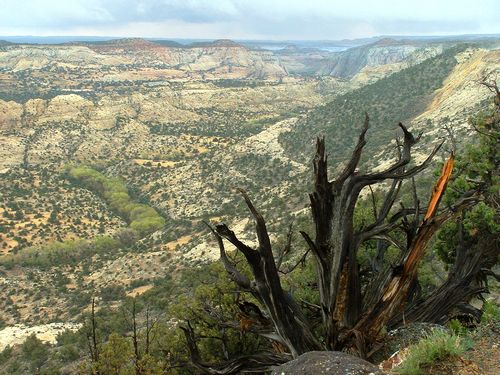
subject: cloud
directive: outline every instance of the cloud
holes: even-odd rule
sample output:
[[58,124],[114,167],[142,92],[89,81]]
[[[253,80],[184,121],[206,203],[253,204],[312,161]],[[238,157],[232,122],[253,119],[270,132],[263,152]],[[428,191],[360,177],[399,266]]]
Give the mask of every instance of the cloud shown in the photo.
[[225,37],[230,38],[260,36],[267,38],[306,39],[331,39],[367,36],[378,34],[418,34],[491,33],[500,32],[497,20],[500,19],[500,8],[497,0],[422,0],[416,1],[388,0],[240,0],[24,0],[0,0],[0,34],[11,34],[23,31],[32,34],[73,34],[77,32],[98,35],[127,35],[135,32],[135,36],[149,36],[210,38]]
[[82,0],[62,2],[63,1],[43,0],[29,0],[23,1],[1,0],[0,5],[0,24],[4,27],[31,27],[35,28],[52,27],[64,27],[78,25],[88,25],[109,22],[113,22],[115,16],[108,11],[101,0]]

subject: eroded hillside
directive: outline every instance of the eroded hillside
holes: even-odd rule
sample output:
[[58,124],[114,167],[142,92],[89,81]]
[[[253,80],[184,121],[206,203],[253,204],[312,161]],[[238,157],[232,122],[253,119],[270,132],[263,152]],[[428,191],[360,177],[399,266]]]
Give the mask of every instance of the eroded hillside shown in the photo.
[[[233,188],[242,186],[252,194],[270,221],[271,232],[289,224],[285,211],[301,216],[307,204],[306,186],[312,143],[316,135],[327,134],[333,161],[341,161],[350,149],[365,109],[372,118],[369,164],[375,165],[391,159],[386,146],[394,136],[397,122],[401,120],[424,132],[422,155],[443,133],[442,127],[447,123],[463,140],[468,131],[467,118],[482,105],[489,93],[473,83],[484,74],[500,69],[500,51],[438,44],[421,44],[384,41],[335,54],[319,51],[286,50],[275,53],[263,50],[252,50],[228,41],[185,47],[163,45],[141,40],[125,40],[106,43],[52,46],[7,45],[0,48],[0,169],[2,184],[0,196],[0,283],[6,324],[76,319],[88,306],[89,295],[97,294],[112,305],[125,296],[146,292],[156,280],[172,277],[180,266],[218,257],[201,221],[231,218],[234,229],[242,236],[249,224]],[[132,202],[153,208],[166,221],[163,229],[139,235],[130,228],[131,218],[115,209],[106,193],[71,178],[70,169],[84,164],[110,178],[118,178],[125,185]]]

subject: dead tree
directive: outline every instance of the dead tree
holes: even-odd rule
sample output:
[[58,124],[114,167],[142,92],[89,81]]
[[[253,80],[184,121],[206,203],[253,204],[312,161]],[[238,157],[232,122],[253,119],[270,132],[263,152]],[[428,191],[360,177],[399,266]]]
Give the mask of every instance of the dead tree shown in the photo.
[[135,369],[136,375],[140,375],[141,373],[139,364],[141,360],[141,353],[139,347],[138,332],[137,321],[136,300],[137,299],[133,298],[132,303],[132,313],[131,311],[132,319],[132,340],[134,351],[135,365]]
[[129,333],[125,336],[131,338],[134,354],[135,375],[139,375],[144,374],[144,370],[142,366],[142,360],[144,356],[149,354],[151,343],[154,338],[154,329],[160,318],[159,316],[153,317],[151,315],[151,310],[149,305],[145,305],[143,316],[140,318],[140,307],[138,309],[136,297],[132,298],[130,309],[124,307],[124,320],[127,322]]
[[[472,192],[463,197],[455,206],[437,210],[453,170],[454,156],[449,157],[435,186],[427,207],[421,207],[413,182],[413,207],[395,208],[403,181],[411,179],[428,167],[443,143],[438,144],[421,164],[412,164],[411,151],[421,136],[414,137],[402,123],[398,124],[404,137],[397,144],[397,158],[389,167],[379,172],[361,173],[358,168],[366,142],[365,137],[369,127],[369,119],[367,114],[364,125],[350,159],[336,179],[329,180],[324,138],[317,140],[314,162],[314,191],[309,195],[315,232],[313,237],[301,231],[315,262],[320,305],[315,307],[320,311],[322,332],[313,329],[296,301],[282,288],[279,271],[282,260],[279,251],[274,254],[264,218],[254,206],[246,191],[239,190],[255,222],[258,246],[253,248],[242,242],[226,224],[219,224],[211,228],[219,246],[221,260],[228,274],[241,290],[251,293],[260,304],[272,324],[272,332],[266,332],[265,336],[283,345],[292,357],[314,350],[348,350],[362,357],[368,357],[376,348],[375,343],[384,329],[401,321],[397,319],[410,308],[408,318],[417,320],[421,313],[443,302],[458,284],[451,281],[437,294],[430,306],[407,304],[418,282],[417,268],[431,239],[442,224],[476,201],[476,195]],[[399,248],[401,256],[397,264],[381,272],[366,286],[362,288],[357,255],[361,245],[369,240],[385,241]],[[380,208],[374,206],[374,222],[356,231],[354,225],[354,211],[362,190],[379,183],[390,183]],[[202,366],[191,326],[183,328],[190,344],[191,360],[208,373],[231,374],[232,365],[218,367],[217,372],[209,372],[207,363]],[[237,269],[226,253],[224,241],[231,243],[246,259],[252,274],[252,280]],[[252,358],[261,364],[266,363],[266,357],[257,355]],[[392,234],[396,231],[403,233],[406,240],[400,241]],[[459,299],[447,302],[446,309],[450,308]]]
[[100,375],[100,371],[98,370],[97,365],[99,361],[100,355],[100,346],[98,341],[97,332],[97,326],[95,312],[95,297],[92,298],[91,309],[90,324],[91,326],[89,331],[87,331],[87,341],[90,358],[92,375]]

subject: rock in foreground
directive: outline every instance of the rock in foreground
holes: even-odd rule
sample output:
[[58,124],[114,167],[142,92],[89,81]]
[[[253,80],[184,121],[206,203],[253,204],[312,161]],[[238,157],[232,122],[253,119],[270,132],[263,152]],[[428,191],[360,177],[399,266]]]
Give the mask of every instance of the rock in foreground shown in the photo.
[[304,354],[295,359],[276,368],[271,375],[379,375],[384,374],[377,367],[370,363],[357,357],[342,352],[324,351],[312,351]]

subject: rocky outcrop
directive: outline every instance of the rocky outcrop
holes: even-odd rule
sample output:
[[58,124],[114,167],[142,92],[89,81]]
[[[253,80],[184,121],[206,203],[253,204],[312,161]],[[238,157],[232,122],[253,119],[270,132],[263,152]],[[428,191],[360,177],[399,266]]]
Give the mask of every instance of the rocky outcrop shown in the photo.
[[428,46],[424,48],[416,45],[400,43],[384,43],[378,42],[370,45],[353,48],[334,55],[323,63],[318,73],[322,75],[329,75],[340,78],[348,78],[352,77],[367,67],[375,67],[405,63],[402,67],[398,65],[398,70],[406,66],[412,65],[434,56],[442,52],[442,45],[436,45]]
[[121,71],[126,67],[130,68],[145,67],[178,70],[182,72],[205,72],[222,74],[229,78],[243,78],[247,77],[262,78],[279,77],[287,75],[278,58],[268,51],[253,51],[237,44],[226,41],[186,48],[170,47],[157,44],[146,41],[132,40],[99,45],[91,45],[87,46],[77,45],[48,46],[30,45],[15,45],[6,47],[0,51],[0,65],[14,71],[44,70],[49,71],[56,69],[75,69],[79,70],[98,69],[103,67],[107,69]]
[[0,99],[0,130],[3,130],[18,126],[21,122],[22,114],[23,112],[22,105],[13,101],[4,101]]
[[384,374],[377,367],[372,364],[357,357],[341,352],[313,351],[304,354],[295,359],[276,368],[271,375],[380,375]]
[[[442,52],[442,46],[438,44],[429,46],[392,41],[379,42],[364,46],[357,47],[338,53],[309,49],[286,48],[276,53],[262,49],[258,50],[249,49],[229,40],[221,40],[209,43],[198,43],[187,46],[165,43],[156,43],[140,39],[123,39],[95,44],[70,44],[54,46],[30,45],[6,45],[0,51],[0,66],[16,71],[43,70],[47,72],[76,70],[80,72],[105,68],[106,72],[116,73],[138,68],[161,69],[168,75],[181,75],[188,78],[194,73],[201,73],[204,78],[241,78],[274,79],[294,74],[302,74],[307,73],[332,76],[340,78],[350,78],[366,67],[372,67],[388,65],[411,61],[418,62]],[[151,71],[144,78],[151,79]]]
[[476,113],[479,104],[489,100],[491,93],[487,88],[478,84],[478,80],[492,72],[500,71],[500,50],[494,50],[474,49],[470,48],[456,56],[458,63],[444,83],[443,87],[436,91],[433,99],[422,114],[413,120],[412,126],[432,135],[441,131],[444,125],[452,129],[456,137],[464,136],[464,132],[470,131],[468,119]]

